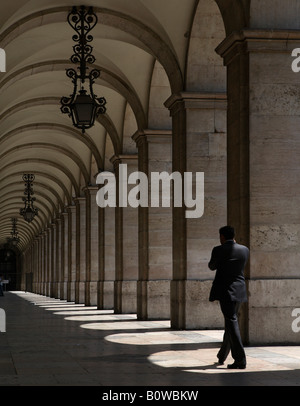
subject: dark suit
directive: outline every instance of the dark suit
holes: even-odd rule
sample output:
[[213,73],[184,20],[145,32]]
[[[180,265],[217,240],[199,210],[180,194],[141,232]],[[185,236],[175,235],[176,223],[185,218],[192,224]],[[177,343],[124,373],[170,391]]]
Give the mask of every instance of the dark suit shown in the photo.
[[225,321],[225,332],[222,346],[217,356],[221,362],[224,362],[230,350],[236,363],[246,364],[246,358],[240,335],[237,314],[240,304],[247,301],[246,285],[244,275],[244,269],[249,256],[249,248],[239,244],[232,240],[228,240],[223,244],[214,248],[208,265],[211,270],[216,270],[216,274],[214,279],[209,298],[210,301],[219,300],[221,308]]

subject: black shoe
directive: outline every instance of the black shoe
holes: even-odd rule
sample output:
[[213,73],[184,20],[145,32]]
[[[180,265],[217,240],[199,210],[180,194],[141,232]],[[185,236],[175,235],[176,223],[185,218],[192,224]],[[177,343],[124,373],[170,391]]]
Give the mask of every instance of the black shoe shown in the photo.
[[246,363],[241,363],[235,362],[232,364],[230,364],[226,367],[229,369],[245,369],[246,367]]
[[217,364],[220,365],[224,365],[224,361],[223,360],[218,358],[218,360]]

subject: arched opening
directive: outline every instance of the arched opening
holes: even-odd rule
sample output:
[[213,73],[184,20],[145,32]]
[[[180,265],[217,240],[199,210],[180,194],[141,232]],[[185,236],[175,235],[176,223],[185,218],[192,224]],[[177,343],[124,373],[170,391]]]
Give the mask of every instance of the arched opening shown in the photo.
[[4,280],[3,289],[4,291],[7,290],[13,291],[18,290],[19,281],[18,268],[17,264],[18,264],[16,252],[9,247],[6,247],[0,250],[0,275],[3,283]]

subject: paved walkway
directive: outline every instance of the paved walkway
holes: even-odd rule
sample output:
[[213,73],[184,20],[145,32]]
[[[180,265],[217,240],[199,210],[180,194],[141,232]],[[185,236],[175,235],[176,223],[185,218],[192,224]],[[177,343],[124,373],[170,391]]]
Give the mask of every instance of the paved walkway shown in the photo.
[[6,314],[6,332],[0,333],[0,386],[146,386],[170,386],[174,387],[185,386],[226,386],[230,385],[265,386],[300,386],[300,346],[246,347],[248,365],[246,370],[227,370],[227,363],[232,363],[231,359],[223,366],[215,365],[216,357],[223,331],[183,331],[171,330],[169,321],[137,321],[135,315],[116,315],[111,311],[98,310],[94,307],[87,307],[30,293],[20,292],[7,292],[4,297],[0,297],[0,308],[4,309]]

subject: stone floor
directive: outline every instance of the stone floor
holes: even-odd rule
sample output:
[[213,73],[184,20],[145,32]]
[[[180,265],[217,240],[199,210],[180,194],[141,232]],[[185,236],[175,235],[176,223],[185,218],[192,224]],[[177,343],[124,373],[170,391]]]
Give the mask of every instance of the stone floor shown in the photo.
[[300,346],[280,346],[246,347],[248,365],[246,370],[229,370],[225,368],[231,359],[223,366],[215,365],[216,355],[222,336],[223,331],[183,331],[171,330],[169,321],[137,321],[135,315],[116,315],[111,311],[98,310],[94,307],[89,307],[25,292],[6,292],[4,297],[0,297],[0,308],[4,309],[6,316],[5,332],[0,332],[0,386],[94,386],[111,387],[122,386],[173,387],[194,386],[286,386],[300,386]]

